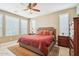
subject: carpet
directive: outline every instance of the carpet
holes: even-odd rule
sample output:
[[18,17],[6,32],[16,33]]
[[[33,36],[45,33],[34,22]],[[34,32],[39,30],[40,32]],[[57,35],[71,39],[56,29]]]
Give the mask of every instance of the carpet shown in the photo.
[[[13,46],[7,48],[17,56],[40,56],[40,55],[33,52],[27,49],[23,48],[18,45]],[[59,47],[53,47],[51,51],[49,52],[48,56],[58,56],[59,54]]]

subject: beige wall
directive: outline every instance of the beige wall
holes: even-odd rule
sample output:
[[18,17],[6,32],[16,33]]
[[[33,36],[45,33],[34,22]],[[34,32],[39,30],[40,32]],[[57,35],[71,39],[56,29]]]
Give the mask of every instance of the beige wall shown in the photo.
[[[36,29],[38,29],[39,27],[54,27],[57,31],[56,32],[57,32],[57,36],[58,36],[58,29],[59,29],[59,20],[58,17],[60,14],[63,14],[63,13],[69,13],[70,14],[70,20],[72,20],[73,17],[75,14],[76,10],[75,10],[76,8],[70,8],[70,9],[62,10],[62,11],[55,12],[47,15],[41,16],[40,17],[34,18],[36,20]],[[17,36],[8,36],[8,37],[2,37],[2,38],[0,38],[0,43],[8,42],[8,41],[17,40],[20,37],[20,35]],[[4,10],[3,12],[0,12],[1,13],[5,14]],[[31,28],[30,28],[30,31],[31,31]],[[30,26],[30,27],[32,27]],[[7,14],[7,13],[6,13]],[[20,16],[19,16],[20,17]]]
[[67,9],[56,12],[46,15],[35,18],[34,18],[36,21],[36,29],[38,29],[40,27],[54,27],[56,29],[57,35],[58,37],[58,35],[59,31],[58,33],[59,27],[59,17],[58,17],[60,14],[69,13],[70,17],[70,20],[74,19],[73,18],[74,15],[75,17],[76,10],[75,6],[74,8]]
[[3,43],[5,43],[11,41],[18,40],[20,36],[19,36],[15,35],[17,36],[12,36],[0,37],[0,44]]

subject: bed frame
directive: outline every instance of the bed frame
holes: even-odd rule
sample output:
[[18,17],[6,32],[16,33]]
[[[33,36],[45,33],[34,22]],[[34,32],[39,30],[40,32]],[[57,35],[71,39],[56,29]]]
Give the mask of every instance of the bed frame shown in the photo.
[[[52,35],[54,35],[54,38],[52,42],[48,48],[48,52],[50,52],[52,48],[56,43],[56,29],[55,29],[52,27],[41,27],[36,31],[42,30],[46,30],[53,31]],[[31,51],[40,55],[44,55],[39,49],[28,45],[22,44],[24,43],[19,42],[19,45],[24,48],[31,50]]]

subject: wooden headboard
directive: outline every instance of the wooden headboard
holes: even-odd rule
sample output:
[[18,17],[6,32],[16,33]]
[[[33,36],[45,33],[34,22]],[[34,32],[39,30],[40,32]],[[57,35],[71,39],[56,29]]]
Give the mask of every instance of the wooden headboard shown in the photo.
[[54,32],[51,34],[55,36],[55,41],[56,39],[56,29],[53,27],[40,27],[40,29],[39,27],[37,31],[42,30],[46,30]]
[[46,30],[54,32],[53,34],[55,35],[56,33],[56,29],[53,27],[40,27],[40,29],[39,27],[37,31],[42,30]]

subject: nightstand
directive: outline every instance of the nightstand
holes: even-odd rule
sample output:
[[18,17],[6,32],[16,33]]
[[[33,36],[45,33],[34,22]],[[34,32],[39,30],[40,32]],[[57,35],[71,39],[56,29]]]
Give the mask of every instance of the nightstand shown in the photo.
[[69,37],[67,36],[58,36],[58,46],[69,47]]

